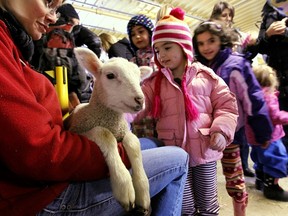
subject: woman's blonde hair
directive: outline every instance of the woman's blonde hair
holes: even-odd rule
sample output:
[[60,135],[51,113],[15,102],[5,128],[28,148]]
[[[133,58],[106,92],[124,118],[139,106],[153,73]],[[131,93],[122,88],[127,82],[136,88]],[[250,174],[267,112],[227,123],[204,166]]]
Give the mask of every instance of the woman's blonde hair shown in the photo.
[[269,66],[265,64],[261,64],[263,65],[257,65],[253,66],[253,71],[259,83],[262,87],[268,87],[273,91],[277,89],[279,85],[279,83],[275,70]]
[[107,53],[110,48],[111,46],[112,45],[117,42],[117,38],[113,35],[106,33],[101,33],[99,36],[101,40],[102,43],[102,47]]

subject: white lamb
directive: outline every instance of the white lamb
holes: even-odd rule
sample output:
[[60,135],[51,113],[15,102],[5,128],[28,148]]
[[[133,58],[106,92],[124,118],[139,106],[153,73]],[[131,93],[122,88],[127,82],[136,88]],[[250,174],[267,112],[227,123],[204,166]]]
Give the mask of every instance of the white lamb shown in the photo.
[[[139,139],[129,130],[127,122],[124,117],[124,113],[135,113],[141,110],[144,104],[144,95],[140,86],[140,75],[149,76],[151,70],[147,67],[138,68],[134,63],[129,62],[125,59],[121,58],[113,58],[103,64],[93,52],[85,48],[76,48],[75,53],[80,64],[83,66],[95,76],[96,80],[94,84],[93,92],[89,103],[78,105],[67,120],[69,126],[69,130],[84,135],[96,143],[97,143],[103,153],[110,172],[111,185],[114,196],[125,209],[128,212],[136,206],[147,212],[150,206],[149,183],[143,167]],[[130,161],[132,169],[132,176],[123,163],[119,155],[117,145],[117,141],[122,141]]]

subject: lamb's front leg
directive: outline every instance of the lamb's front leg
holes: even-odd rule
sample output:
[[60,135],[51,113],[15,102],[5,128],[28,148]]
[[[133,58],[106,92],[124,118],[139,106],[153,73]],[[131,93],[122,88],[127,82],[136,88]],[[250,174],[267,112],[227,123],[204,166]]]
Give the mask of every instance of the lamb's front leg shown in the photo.
[[125,209],[127,212],[134,208],[135,204],[135,193],[130,173],[127,169],[123,163],[119,154],[117,146],[117,142],[115,138],[111,132],[107,129],[102,127],[96,127],[82,134],[86,136],[86,137],[93,141],[98,145],[102,152],[109,168],[111,183],[112,190],[114,196]]
[[136,195],[135,202],[136,206],[141,207],[145,210],[148,210],[150,207],[150,199],[149,186],[149,182],[147,177],[143,166],[142,157],[139,139],[133,133],[129,132],[127,132],[124,137],[123,141],[123,145],[126,151],[132,166],[132,178],[134,186],[135,192],[135,197]]

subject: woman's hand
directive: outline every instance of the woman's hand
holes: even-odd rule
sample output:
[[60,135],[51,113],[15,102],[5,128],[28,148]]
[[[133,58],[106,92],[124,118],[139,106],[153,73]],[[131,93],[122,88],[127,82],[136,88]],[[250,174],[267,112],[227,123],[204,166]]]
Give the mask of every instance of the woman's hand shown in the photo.
[[286,26],[286,22],[288,18],[286,18],[288,17],[284,18],[280,21],[276,21],[272,23],[266,31],[266,34],[268,38],[274,35],[284,35],[285,33]]

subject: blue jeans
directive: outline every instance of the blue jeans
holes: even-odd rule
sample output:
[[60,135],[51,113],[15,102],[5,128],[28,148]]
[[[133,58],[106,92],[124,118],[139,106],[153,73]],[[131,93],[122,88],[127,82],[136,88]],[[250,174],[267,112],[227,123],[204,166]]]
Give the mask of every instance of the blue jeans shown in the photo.
[[[159,216],[181,216],[181,210],[184,187],[187,175],[188,163],[188,154],[182,149],[178,147],[160,147],[156,148],[158,144],[154,143],[151,139],[147,139],[140,139],[142,148],[147,149],[142,151],[144,168],[148,177],[150,185],[150,191],[152,211],[152,215]],[[91,182],[71,183],[65,191],[37,215],[40,216],[56,215],[75,216],[119,216],[127,214],[125,211],[113,197],[111,190],[109,179],[102,179],[102,180]]]

